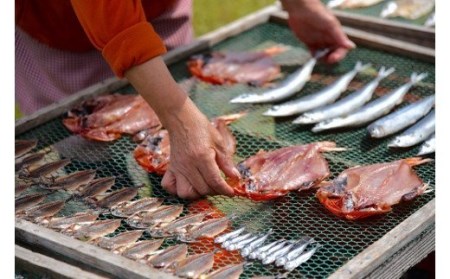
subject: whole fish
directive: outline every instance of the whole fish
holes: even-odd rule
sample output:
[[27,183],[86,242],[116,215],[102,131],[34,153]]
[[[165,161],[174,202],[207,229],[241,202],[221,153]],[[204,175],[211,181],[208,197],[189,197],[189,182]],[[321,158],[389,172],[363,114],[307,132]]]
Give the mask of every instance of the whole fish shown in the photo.
[[243,249],[244,247],[254,241],[259,237],[261,236],[260,234],[258,235],[254,235],[241,241],[234,243],[233,243],[226,248],[226,250],[231,251]]
[[157,268],[166,267],[171,265],[175,262],[181,261],[182,260],[186,258],[187,254],[187,245],[185,244],[182,244],[178,245],[172,246],[164,250],[160,253],[150,257],[147,262],[147,264]]
[[110,211],[112,215],[117,217],[126,218],[140,211],[151,211],[155,209],[161,205],[164,199],[149,197],[145,197],[135,201],[129,201],[121,202],[113,206]]
[[106,237],[101,237],[98,241],[97,245],[102,248],[109,250],[111,250],[115,253],[120,253],[119,249],[127,246],[131,244],[136,242],[142,235],[144,231],[142,230],[134,230],[132,231],[127,231],[119,234],[113,237],[108,238]]
[[198,278],[202,274],[209,272],[212,268],[214,263],[214,252],[199,254],[192,255],[180,261],[175,264],[175,275],[180,277],[189,278]]
[[288,271],[292,271],[293,270],[302,264],[310,259],[314,254],[320,246],[318,244],[317,246],[306,252],[302,254],[295,259],[287,262],[284,266],[284,269]]
[[283,100],[290,97],[302,89],[309,80],[311,76],[312,71],[318,59],[325,55],[330,51],[326,49],[317,52],[314,57],[313,57],[304,64],[302,68],[299,69],[293,73],[287,78],[283,81],[279,83],[279,85],[260,94],[248,94],[250,93],[243,94],[234,98],[229,102],[234,103],[260,103],[273,102]]
[[64,201],[52,201],[54,202],[49,202],[35,206],[26,210],[25,213],[27,219],[35,220],[35,221],[46,218],[46,217],[50,217],[54,215],[60,211],[64,207],[65,203]]
[[401,134],[393,139],[388,145],[390,147],[409,147],[417,144],[425,140],[435,132],[435,113],[434,108],[430,113],[421,120],[409,128]]
[[93,180],[96,174],[96,170],[81,170],[83,171],[78,171],[67,175],[65,176],[57,177],[54,181],[54,182],[49,185],[43,186],[47,189],[54,190],[58,189],[62,189],[70,191],[74,190],[81,186],[86,185],[91,181]]
[[433,95],[411,104],[390,114],[384,117],[379,119],[368,126],[367,129],[371,136],[375,138],[381,138],[395,133],[413,124],[428,113],[433,107],[435,102],[435,96]]
[[65,229],[72,225],[76,223],[85,222],[91,222],[95,221],[98,217],[99,214],[92,211],[87,211],[89,212],[79,212],[71,216],[59,217],[50,219],[49,224],[48,222],[48,227],[54,229]]
[[282,266],[286,264],[288,262],[293,260],[302,254],[310,243],[314,242],[313,238],[308,237],[304,237],[298,241],[287,254],[279,258],[275,261],[276,266]]
[[241,263],[237,264],[233,264],[225,266],[210,273],[206,275],[199,277],[202,279],[239,279],[240,275],[244,272],[244,267],[245,263]]
[[355,112],[345,116],[328,119],[317,124],[312,129],[313,132],[318,132],[326,130],[344,127],[351,127],[360,126],[376,119],[386,114],[402,102],[404,97],[410,88],[415,84],[426,77],[426,73],[419,74],[413,73],[409,82],[373,101],[364,106]]
[[372,98],[372,96],[380,81],[395,71],[394,67],[386,70],[384,66],[379,70],[377,77],[368,83],[360,89],[330,105],[323,106],[305,113],[295,119],[292,123],[297,124],[310,124],[319,122],[327,119],[344,115],[348,114],[354,111],[362,106]]
[[79,188],[77,196],[84,198],[98,195],[103,193],[110,189],[115,183],[115,177],[102,177],[104,178],[99,178],[92,181],[88,184]]
[[110,208],[115,205],[121,202],[130,200],[136,196],[138,192],[138,187],[126,187],[119,190],[114,191],[107,194],[100,198],[98,196],[91,198],[88,200],[97,206],[103,208]]
[[46,197],[46,195],[38,193],[34,194],[32,194],[21,197],[16,199],[15,202],[15,212],[16,214],[43,201]]
[[15,156],[16,158],[21,156],[29,152],[30,151],[34,148],[35,148],[38,142],[37,140],[15,140]]
[[15,170],[16,172],[20,170],[24,167],[26,167],[34,164],[40,161],[44,158],[45,154],[46,153],[34,153],[21,157],[15,161]]
[[245,257],[249,256],[252,251],[259,247],[265,242],[272,232],[272,229],[270,229],[269,232],[259,237],[244,247],[241,251],[241,255],[244,257]]
[[201,222],[205,217],[212,212],[202,212],[200,213],[187,215],[183,217],[177,219],[169,223],[164,224],[164,223],[160,225],[150,229],[150,235],[153,237],[165,237],[177,234],[177,233],[181,233],[186,231],[186,227],[195,225]]
[[164,205],[154,210],[149,212],[145,211],[138,212],[134,214],[127,218],[126,222],[132,227],[137,228],[146,228],[150,226],[153,226],[159,223],[165,222],[169,222],[174,220],[182,213],[183,209],[183,205]]
[[139,241],[132,245],[126,248],[122,253],[122,255],[128,258],[135,260],[141,259],[155,251],[161,246],[164,240],[165,239],[154,239],[150,240],[147,240]]
[[435,0],[397,0],[395,1],[391,1],[387,3],[383,8],[380,15],[382,18],[391,17],[402,17],[407,19],[414,20],[419,18],[429,13],[433,10],[435,4]]
[[258,256],[258,259],[262,261],[264,261],[267,257],[271,255],[277,251],[291,244],[291,242],[286,240],[283,241],[265,251],[261,252]]
[[424,26],[429,27],[434,27],[435,25],[435,12],[433,12],[427,19],[425,23],[424,22]]
[[265,265],[270,264],[274,262],[279,258],[283,257],[284,256],[294,247],[295,243],[291,243],[287,245],[286,245],[282,248],[278,250],[275,251],[264,258],[262,262],[264,266]]
[[242,241],[250,238],[254,236],[253,233],[245,233],[247,234],[240,235],[234,238],[232,238],[224,242],[223,241],[222,247],[226,249],[227,249],[231,246],[229,245],[235,244]]
[[106,220],[102,220],[91,222],[82,223],[76,224],[70,227],[65,230],[68,234],[78,239],[86,241],[92,240],[114,232],[121,224],[121,220],[115,219],[108,219]]
[[349,84],[356,74],[368,68],[371,64],[367,64],[363,65],[359,60],[355,66],[353,70],[348,72],[340,78],[328,86],[317,92],[300,98],[298,99],[277,105],[274,106],[267,111],[263,113],[263,115],[276,117],[283,116],[288,116],[305,112],[328,104],[332,103],[345,91]]
[[221,235],[214,239],[214,243],[215,243],[219,244],[224,242],[229,239],[233,238],[239,235],[247,228],[244,227],[242,227],[238,229],[225,234]]
[[186,234],[179,237],[179,240],[186,242],[193,241],[200,238],[212,238],[214,237],[228,228],[230,223],[230,217],[223,217],[221,218],[217,218],[211,219],[204,221],[196,226],[189,229]]
[[249,259],[257,259],[261,253],[265,252],[274,247],[286,241],[287,240],[281,239],[276,241],[275,241],[265,245],[257,248],[249,254]]
[[350,9],[362,8],[372,6],[377,4],[383,1],[384,0],[331,0],[329,1],[328,1],[327,5],[329,8],[333,8]]
[[19,195],[30,187],[31,187],[31,184],[23,183],[17,184],[16,182],[15,189],[15,196],[18,196]]
[[72,161],[69,159],[63,159],[53,162],[47,163],[43,165],[37,167],[31,170],[30,169],[26,175],[25,173],[25,177],[34,178],[42,178],[58,170],[59,169],[64,167],[70,163]]
[[434,153],[435,151],[435,134],[433,133],[421,146],[419,151],[417,155],[420,156],[427,154]]

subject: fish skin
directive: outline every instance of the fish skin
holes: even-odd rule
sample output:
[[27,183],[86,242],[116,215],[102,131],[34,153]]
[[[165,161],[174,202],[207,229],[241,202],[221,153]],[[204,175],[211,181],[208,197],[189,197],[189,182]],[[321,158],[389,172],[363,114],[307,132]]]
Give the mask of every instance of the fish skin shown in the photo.
[[122,218],[126,218],[140,211],[151,211],[155,209],[161,205],[164,200],[160,198],[145,197],[135,201],[127,201],[121,202],[111,207],[110,211],[112,215]]
[[197,224],[201,222],[206,216],[210,214],[210,212],[202,212],[200,213],[187,215],[183,217],[174,220],[166,224],[157,226],[150,229],[150,235],[153,237],[167,237],[182,232],[181,230],[188,226],[192,226]]
[[240,275],[244,272],[244,263],[240,263],[238,264],[233,264],[225,266],[210,273],[204,276],[199,277],[202,279],[239,279]]
[[428,113],[433,107],[435,103],[435,96],[433,95],[422,99],[392,113],[384,117],[379,119],[368,126],[367,129],[370,135],[375,138],[381,138],[395,133],[413,124]]
[[26,218],[31,219],[39,219],[52,216],[59,212],[64,207],[65,203],[65,201],[52,201],[54,202],[49,202],[35,206],[31,208],[28,208],[25,212]]
[[370,63],[363,65],[359,60],[356,64],[354,69],[348,72],[329,85],[319,91],[300,98],[295,100],[289,101],[272,107],[262,114],[266,116],[283,117],[302,113],[334,102],[346,89],[351,81],[356,75],[358,73],[370,67]]
[[72,228],[68,228],[74,231],[71,232],[69,230],[69,235],[81,240],[92,240],[114,232],[121,224],[121,220],[116,219],[108,220],[102,220],[91,222],[86,223],[79,225],[75,224]]
[[269,256],[275,252],[281,249],[287,245],[289,245],[290,242],[286,240],[283,241],[265,251],[261,252],[258,256],[258,259],[262,261],[263,261]]
[[29,208],[43,201],[46,197],[46,195],[38,193],[34,194],[32,194],[21,197],[16,199],[15,202],[15,212],[16,214]]
[[202,274],[209,272],[212,268],[214,263],[214,251],[209,253],[197,254],[189,256],[187,258],[180,261],[175,264],[175,275],[186,278],[198,278]]
[[263,235],[262,235],[255,240],[250,243],[244,247],[241,251],[241,255],[244,257],[246,257],[250,255],[250,253],[259,247],[265,242],[272,232],[272,228],[269,232]]
[[304,237],[297,242],[288,253],[283,256],[279,258],[275,261],[276,266],[282,266],[286,264],[288,262],[293,260],[302,254],[307,247],[310,243],[314,242],[313,238],[308,237]]
[[279,83],[277,87],[268,90],[260,94],[252,94],[246,93],[238,96],[232,99],[229,103],[262,103],[273,102],[283,100],[290,97],[301,90],[304,86],[309,80],[314,67],[317,62],[317,60],[327,54],[330,50],[326,49],[317,52],[314,57],[310,58],[301,68],[297,70],[284,80]]
[[230,221],[229,217],[223,217],[221,218],[217,218],[211,219],[204,221],[196,226],[189,229],[185,236],[180,236],[179,240],[188,242],[193,241],[199,238],[212,238],[225,230],[230,225]]
[[169,266],[175,262],[181,261],[182,260],[186,258],[187,254],[187,248],[188,248],[186,244],[178,244],[180,245],[175,245],[168,248],[164,250],[160,253],[153,256],[148,259],[147,264],[157,268],[165,267]]
[[99,207],[104,208],[110,208],[115,205],[121,202],[130,200],[136,196],[138,192],[138,188],[136,187],[126,187],[109,193],[105,195],[100,199],[98,199],[98,196],[92,199],[94,204]]
[[15,170],[16,172],[21,170],[24,167],[26,167],[34,164],[39,162],[40,161],[44,158],[46,154],[44,153],[34,153],[21,157],[15,161]]
[[164,222],[169,222],[174,220],[182,213],[183,209],[183,205],[164,205],[150,212],[146,211],[137,212],[126,219],[126,221],[131,227],[138,228],[145,228]]
[[214,243],[215,243],[219,244],[224,242],[229,239],[235,237],[239,235],[247,228],[244,227],[242,227],[238,229],[228,233],[221,235],[214,239]]
[[92,211],[87,211],[89,212],[79,212],[75,214],[70,216],[60,217],[50,219],[49,224],[48,222],[48,227],[54,229],[64,229],[76,223],[83,222],[91,222],[95,221],[98,217],[99,214]]
[[122,253],[122,255],[128,258],[135,260],[141,259],[145,257],[147,255],[157,250],[162,244],[164,240],[165,239],[154,239],[150,240],[147,240],[139,241],[132,245],[126,248]]
[[412,20],[415,20],[431,12],[435,5],[435,0],[397,0],[395,1],[391,1],[387,2],[380,13],[380,17],[384,18],[395,17],[401,17]]
[[101,177],[103,178],[98,178],[92,181],[88,184],[84,186],[80,187],[80,189],[78,189],[78,194],[76,195],[82,198],[85,198],[98,195],[103,193],[110,189],[115,183],[115,177]]
[[77,171],[64,176],[57,177],[54,182],[49,185],[43,188],[53,190],[62,189],[71,191],[76,189],[81,186],[86,185],[93,180],[96,174],[96,170],[83,170],[81,171]]
[[435,134],[433,133],[420,147],[420,149],[417,155],[420,156],[432,153],[436,152],[435,151]]
[[357,111],[342,117],[331,118],[318,123],[312,129],[313,132],[320,132],[326,130],[345,127],[355,127],[360,126],[376,119],[386,114],[402,102],[405,95],[412,86],[427,76],[426,73],[419,74],[413,73],[409,82],[382,96],[358,109]]
[[119,234],[113,237],[107,238],[105,237],[101,237],[98,241],[97,245],[102,248],[108,250],[114,250],[115,253],[119,253],[118,249],[129,245],[136,242],[142,235],[144,231],[145,230],[135,230],[131,231],[127,231]]
[[311,124],[319,122],[328,119],[345,115],[350,113],[361,107],[372,98],[374,92],[378,85],[380,81],[388,76],[396,70],[394,68],[386,69],[383,65],[380,69],[377,76],[372,80],[366,84],[361,88],[346,96],[336,102],[332,104],[321,107],[307,112],[294,119],[292,123],[295,124]]
[[15,140],[15,157],[17,158],[22,156],[30,151],[37,146],[38,140]]
[[46,176],[53,172],[57,171],[59,169],[64,167],[70,163],[71,163],[71,159],[63,159],[53,162],[47,163],[43,165],[37,167],[27,172],[29,173],[24,175],[26,176],[24,177],[35,178],[41,178]]
[[294,260],[290,261],[289,261],[284,265],[284,269],[288,271],[292,271],[293,270],[302,264],[310,259],[315,253],[320,246],[321,245],[317,245],[317,246],[306,252],[302,254]]
[[435,132],[435,113],[434,108],[428,115],[399,135],[394,138],[388,145],[388,147],[408,147],[416,145],[425,140]]

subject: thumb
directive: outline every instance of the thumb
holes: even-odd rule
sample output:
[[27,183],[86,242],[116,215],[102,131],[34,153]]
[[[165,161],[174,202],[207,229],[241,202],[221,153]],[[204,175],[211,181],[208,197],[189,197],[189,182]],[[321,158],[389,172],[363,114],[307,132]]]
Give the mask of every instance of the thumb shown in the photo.
[[235,166],[231,158],[222,153],[217,151],[216,154],[216,159],[218,166],[223,172],[226,176],[231,178],[238,179],[240,178],[240,174],[236,167]]

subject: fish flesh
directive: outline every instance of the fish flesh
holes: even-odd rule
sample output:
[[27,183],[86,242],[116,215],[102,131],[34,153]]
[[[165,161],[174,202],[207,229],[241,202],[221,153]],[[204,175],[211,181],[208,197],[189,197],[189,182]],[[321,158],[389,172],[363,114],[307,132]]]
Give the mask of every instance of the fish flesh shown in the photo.
[[112,95],[101,96],[88,100],[70,110],[67,117],[62,121],[67,129],[88,139],[100,141],[112,141],[121,137],[122,134],[128,134],[132,135],[142,130],[153,129],[157,130],[161,128],[161,124],[156,114],[141,96],[137,95],[132,95],[110,94]]
[[162,223],[155,227],[151,228],[149,232],[152,237],[166,237],[178,234],[186,231],[187,227],[196,225],[202,221],[205,217],[212,212],[202,212],[195,214],[190,214],[180,218],[168,223]]
[[409,82],[367,104],[355,112],[342,117],[339,117],[325,120],[315,125],[312,129],[313,132],[318,132],[331,129],[360,126],[376,119],[386,114],[402,102],[404,97],[410,88],[415,84],[426,77],[426,73],[419,74],[413,73]]
[[16,214],[25,210],[43,201],[46,197],[46,195],[38,193],[34,194],[27,195],[16,199],[15,200],[15,212]]
[[94,180],[93,180],[88,184],[84,186],[82,186],[78,189],[78,193],[76,195],[82,198],[92,197],[93,196],[99,195],[105,192],[111,188],[115,183],[115,177],[105,177],[101,178],[98,178]]
[[264,266],[265,265],[270,264],[274,262],[279,258],[283,257],[284,256],[294,247],[295,243],[295,242],[285,245],[283,248],[275,251],[264,258],[262,262]]
[[266,252],[274,247],[279,245],[279,244],[284,242],[287,240],[281,239],[257,248],[249,254],[249,259],[258,259],[261,254],[262,253]]
[[408,201],[424,193],[429,185],[422,181],[412,169],[413,166],[419,165],[430,161],[430,159],[423,159],[419,157],[414,157],[386,163],[381,163],[363,166],[357,166],[344,170],[337,178],[325,185],[319,188],[316,195],[319,200],[329,211],[338,216],[351,220],[365,218],[374,215],[386,213],[392,210],[392,206],[402,201]]
[[48,217],[51,217],[56,214],[61,210],[62,210],[66,202],[62,201],[51,201],[53,202],[48,202],[43,204],[37,205],[31,208],[29,208],[25,211],[25,215],[27,219],[33,220],[36,221],[44,219]]
[[163,199],[151,197],[145,197],[135,201],[127,201],[121,202],[113,206],[110,210],[111,214],[117,217],[126,218],[140,211],[151,211],[155,209],[161,205],[163,201]]
[[96,220],[98,218],[99,214],[95,212],[91,211],[86,211],[88,212],[79,212],[73,215],[69,216],[53,218],[49,220],[48,227],[52,229],[62,230],[67,228],[74,224],[79,223],[88,222],[92,222]]
[[368,126],[367,129],[371,136],[375,138],[381,138],[395,133],[413,124],[428,113],[433,107],[435,103],[435,96],[433,95],[422,99],[392,113],[384,117],[379,119]]
[[327,6],[330,8],[353,9],[369,7],[377,4],[385,0],[331,0],[327,2]]
[[245,257],[249,256],[251,252],[252,252],[257,248],[261,246],[265,242],[272,232],[272,229],[270,229],[267,234],[262,235],[244,247],[241,251],[241,255],[244,257]]
[[301,115],[291,123],[298,124],[311,124],[319,122],[328,119],[349,114],[350,113],[361,107],[372,98],[374,92],[378,85],[380,81],[388,76],[396,70],[394,68],[386,69],[383,65],[380,69],[376,78],[371,81],[361,88],[332,104],[321,107],[307,112]]
[[309,189],[317,185],[331,174],[327,162],[321,153],[329,151],[339,151],[343,148],[337,148],[335,143],[323,141],[308,144],[285,147],[268,152],[261,150],[256,154],[239,163],[237,167],[241,174],[240,180],[232,179],[228,179],[228,184],[234,188],[236,194],[247,197],[254,200],[267,200],[276,198],[287,194],[291,191],[300,191]]
[[313,238],[308,237],[304,237],[298,241],[287,254],[279,258],[275,261],[276,266],[283,266],[288,262],[292,261],[303,253],[309,244],[314,242]]
[[46,189],[52,190],[63,189],[69,191],[74,190],[81,186],[86,185],[93,180],[96,174],[96,170],[83,170],[79,171],[63,176],[57,177],[53,182],[48,185],[43,186]]
[[242,227],[238,229],[225,234],[221,235],[214,239],[214,243],[220,244],[221,243],[225,242],[225,241],[238,236],[239,235],[247,228],[244,227]]
[[209,272],[212,268],[214,263],[214,251],[209,253],[205,253],[192,255],[187,257],[187,258],[180,261],[175,264],[175,275],[180,277],[187,278],[198,278],[202,274]]
[[115,219],[109,219],[105,220],[100,220],[91,222],[87,222],[75,224],[63,230],[63,233],[67,234],[81,240],[86,241],[90,241],[103,236],[114,232],[121,224],[121,220]]
[[47,163],[43,165],[39,166],[27,171],[26,172],[22,177],[29,178],[44,178],[48,175],[64,167],[70,163],[71,163],[71,159],[64,159],[53,162]]
[[267,111],[262,115],[278,117],[284,116],[288,116],[305,112],[328,104],[332,103],[345,91],[348,86],[350,82],[356,75],[358,73],[366,69],[372,65],[370,63],[363,65],[359,60],[355,66],[353,70],[348,72],[340,78],[328,86],[317,92],[300,98],[295,100],[280,104],[274,106]]
[[261,51],[225,52],[214,52],[210,54],[192,56],[187,63],[190,73],[201,80],[213,84],[231,84],[240,83],[258,86],[263,86],[280,76],[280,66],[276,64],[272,57],[285,51],[287,47],[275,46]]
[[15,170],[16,172],[20,170],[24,167],[27,167],[34,164],[39,162],[43,159],[46,154],[47,153],[34,153],[21,157],[15,161]]
[[137,195],[138,191],[138,187],[126,187],[112,192],[111,192],[103,196],[97,196],[90,198],[88,198],[88,201],[96,206],[103,208],[110,208],[115,205],[121,202],[128,201],[132,199]]
[[206,275],[201,277],[203,279],[239,279],[240,275],[244,272],[244,267],[245,263],[241,263],[237,264],[232,264],[225,266],[210,273]]
[[213,238],[217,235],[221,233],[229,227],[230,223],[230,217],[222,217],[220,218],[216,218],[207,220],[189,229],[186,233],[179,236],[179,240],[185,242],[189,242],[194,241],[200,238]]
[[154,226],[160,223],[166,222],[166,223],[174,220],[182,213],[183,209],[183,205],[164,205],[152,211],[141,211],[134,214],[127,218],[126,221],[131,227],[138,228],[146,228],[150,226]]
[[284,269],[288,271],[288,272],[292,271],[296,268],[310,259],[315,253],[320,246],[321,245],[316,245],[315,247],[302,254],[295,259],[291,261],[289,261],[284,265]]
[[122,252],[122,255],[128,258],[135,260],[141,259],[155,251],[160,248],[164,240],[165,239],[153,239],[151,240],[147,240],[139,241],[128,247]]
[[[162,175],[166,172],[169,165],[170,157],[170,145],[169,134],[167,130],[163,129],[154,133],[149,132],[147,137],[135,148],[133,155],[138,164],[148,171],[148,172],[155,173]],[[222,137],[226,148],[225,151],[228,156],[232,157],[236,151],[236,141],[233,135],[227,126],[229,124],[245,115],[247,113],[238,113],[236,114],[226,115],[215,118],[210,122],[218,131]]]
[[36,140],[15,140],[15,157],[17,158],[27,153],[37,146],[38,141]]
[[134,244],[142,235],[144,231],[142,230],[132,230],[134,231],[129,231],[121,233],[113,237],[102,237],[98,239],[97,245],[102,248],[104,249],[113,251],[115,253],[121,253],[120,248],[124,249],[131,244]]
[[435,139],[435,134],[433,133],[421,146],[419,151],[417,155],[420,156],[432,153],[435,153],[435,144],[436,146]]
[[429,27],[435,27],[435,12],[433,12],[427,19],[425,23],[424,22],[424,26]]
[[391,1],[387,2],[380,14],[381,18],[394,17],[401,17],[412,20],[415,20],[423,16],[424,16],[432,11],[435,5],[435,0],[397,0],[395,1]]
[[180,245],[175,245],[168,248],[164,250],[160,253],[152,256],[148,259],[147,264],[157,268],[167,267],[186,258],[187,254],[187,245],[185,244],[178,244]]
[[321,50],[316,53],[315,56],[308,60],[301,68],[297,70],[284,80],[280,82],[277,86],[262,93],[258,94],[245,93],[234,98],[229,103],[263,103],[280,101],[288,98],[299,92],[310,79],[313,69],[318,59],[326,55],[330,51],[327,49]]
[[401,134],[395,137],[388,145],[390,147],[408,147],[413,146],[422,142],[425,140],[435,132],[435,113],[434,108],[430,113],[421,120],[409,128]]

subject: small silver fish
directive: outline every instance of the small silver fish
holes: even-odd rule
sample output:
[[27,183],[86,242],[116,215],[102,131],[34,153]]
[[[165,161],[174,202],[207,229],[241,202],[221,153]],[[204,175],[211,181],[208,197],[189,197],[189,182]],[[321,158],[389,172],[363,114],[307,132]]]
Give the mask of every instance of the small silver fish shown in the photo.
[[186,258],[187,254],[187,245],[185,244],[182,244],[178,245],[172,246],[164,250],[160,253],[156,255],[152,256],[148,259],[147,264],[157,268],[166,267],[173,264],[175,262],[181,261],[182,260]]
[[394,68],[387,69],[387,71],[383,65],[380,69],[376,78],[375,78],[360,89],[343,98],[332,104],[321,107],[307,112],[301,115],[291,123],[298,124],[310,124],[319,122],[328,119],[349,114],[362,106],[372,98],[372,96],[380,81],[395,71]]
[[35,148],[38,142],[37,140],[15,140],[15,156],[16,158],[20,157],[25,154],[32,150],[34,148]]
[[244,227],[242,227],[238,229],[225,234],[221,235],[214,239],[214,243],[215,243],[219,244],[224,242],[229,239],[233,238],[239,235],[247,228]]
[[103,193],[110,189],[115,183],[115,177],[102,177],[104,178],[99,178],[92,181],[88,184],[79,188],[77,196],[84,198],[98,195]]
[[44,153],[34,153],[21,157],[15,161],[15,170],[16,172],[20,170],[24,167],[27,167],[39,162],[43,159],[46,154]]
[[122,253],[122,255],[128,258],[135,260],[141,259],[155,251],[161,246],[164,240],[165,239],[154,239],[150,240],[145,240],[137,242],[134,244],[126,248]]
[[179,240],[187,242],[195,240],[199,238],[212,238],[227,229],[230,223],[230,217],[223,217],[221,218],[217,218],[206,220],[194,227],[190,228],[186,234],[179,237]]
[[76,189],[81,186],[86,185],[93,180],[96,174],[96,170],[83,170],[79,171],[63,176],[57,177],[54,182],[49,185],[44,186],[45,189],[55,190],[60,189],[71,191]]
[[29,219],[36,221],[44,219],[52,216],[59,212],[64,207],[65,203],[64,201],[52,201],[54,202],[49,202],[35,206],[31,208],[28,208],[25,212],[26,218]]
[[421,146],[419,151],[417,155],[420,156],[432,153],[436,152],[435,151],[435,134],[433,133]]
[[134,231],[129,231],[121,233],[113,237],[108,238],[104,237],[99,238],[98,241],[97,245],[102,248],[107,250],[111,250],[115,253],[120,253],[120,248],[126,247],[131,244],[136,242],[142,235],[144,231],[142,230],[132,230]]
[[180,261],[175,264],[175,275],[180,277],[189,278],[198,278],[202,274],[209,272],[212,268],[214,263],[214,252],[199,254],[192,255]]
[[317,245],[317,246],[306,252],[302,254],[295,259],[291,261],[289,261],[284,265],[284,269],[290,272],[302,264],[307,261],[313,256],[316,251],[320,246],[321,245]]
[[36,193],[37,194],[32,194],[21,197],[16,199],[15,202],[15,212],[16,214],[21,212],[43,201],[46,197],[44,194]]
[[434,95],[422,99],[422,100],[415,102],[384,117],[379,119],[368,126],[367,129],[371,136],[375,138],[381,138],[395,133],[413,124],[428,113],[433,107],[435,103],[435,97]]
[[129,201],[121,202],[113,206],[110,211],[112,215],[117,217],[126,218],[140,211],[151,211],[155,209],[161,205],[163,201],[163,199],[151,197],[145,197],[135,201]]
[[355,112],[352,113],[343,117],[339,117],[328,119],[317,124],[312,129],[313,132],[318,132],[326,130],[344,127],[353,127],[360,126],[376,119],[386,114],[402,102],[405,95],[412,86],[426,77],[426,73],[419,74],[413,73],[409,82],[399,87],[385,95],[367,104]]
[[24,177],[33,178],[42,178],[58,170],[59,169],[64,167],[70,163],[72,161],[69,159],[63,159],[57,161],[44,164],[33,169],[28,171],[27,172],[24,176]]
[[239,279],[240,275],[244,272],[244,267],[245,263],[241,263],[239,264],[233,264],[225,266],[210,273],[206,275],[202,276],[199,277],[202,279]]
[[262,115],[278,117],[283,116],[288,116],[305,112],[331,103],[335,101],[341,94],[341,93],[345,91],[349,84],[356,74],[368,68],[371,64],[367,64],[363,65],[359,60],[355,65],[354,69],[348,72],[340,78],[328,86],[317,92],[300,98],[295,100],[280,104],[274,106],[267,111]]
[[274,262],[279,258],[283,257],[284,256],[294,247],[295,243],[291,243],[284,246],[284,247],[280,249],[275,251],[264,258],[262,262],[264,266],[265,265],[270,264]]
[[390,147],[408,147],[416,145],[425,140],[435,132],[435,112],[433,108],[430,113],[421,120],[409,128],[401,134],[393,139],[388,145]]
[[232,103],[262,103],[279,101],[288,98],[296,93],[301,90],[304,86],[309,80],[311,76],[312,71],[318,59],[325,55],[330,51],[326,49],[317,52],[314,57],[313,57],[304,64],[302,68],[299,69],[293,73],[287,78],[284,81],[280,82],[278,86],[260,94],[250,94],[246,93],[236,97],[229,102]]
[[287,245],[289,245],[292,243],[289,241],[285,240],[272,247],[266,251],[261,252],[258,256],[258,259],[262,261],[268,257],[268,256],[281,249]]
[[287,254],[282,257],[278,258],[275,262],[276,266],[282,266],[286,264],[288,262],[293,260],[303,253],[307,246],[314,241],[312,238],[308,237],[304,237],[298,241]]
[[249,256],[252,251],[259,247],[265,242],[272,232],[272,229],[270,229],[269,232],[259,237],[244,247],[241,251],[241,256],[245,257]]
[[89,241],[103,236],[111,233],[115,231],[121,224],[121,220],[115,219],[109,220],[102,220],[91,222],[82,223],[76,224],[67,228],[63,232],[83,241]]
[[230,246],[231,245],[252,237],[253,235],[253,233],[245,233],[247,234],[240,235],[234,238],[232,238],[224,242],[223,241],[222,247],[226,249],[228,249]]
[[187,226],[192,226],[196,225],[202,221],[205,217],[212,212],[202,212],[200,213],[187,215],[168,223],[162,224],[153,228],[151,228],[149,232],[152,237],[165,237],[175,235],[175,234],[185,232]]
[[248,238],[238,242],[232,244],[225,250],[231,251],[243,249],[244,247],[254,241],[259,237],[261,236],[260,234],[258,235],[254,235]]
[[100,198],[98,196],[88,199],[92,202],[97,206],[103,208],[110,208],[115,205],[121,202],[130,200],[136,196],[138,192],[138,187],[126,187],[109,193]]
[[183,205],[164,205],[152,211],[144,211],[138,212],[134,214],[127,218],[126,222],[132,227],[137,228],[146,228],[150,226],[153,226],[159,223],[165,222],[169,222],[174,220],[182,213],[183,209]]
[[281,243],[286,241],[287,240],[281,239],[276,241],[275,241],[265,245],[257,248],[249,254],[249,259],[257,259],[261,253],[265,252]]
[[85,212],[79,212],[71,216],[59,217],[50,219],[49,224],[48,222],[48,227],[54,229],[65,229],[72,225],[76,223],[85,222],[91,222],[95,221],[98,217],[99,214],[92,211],[89,211]]

